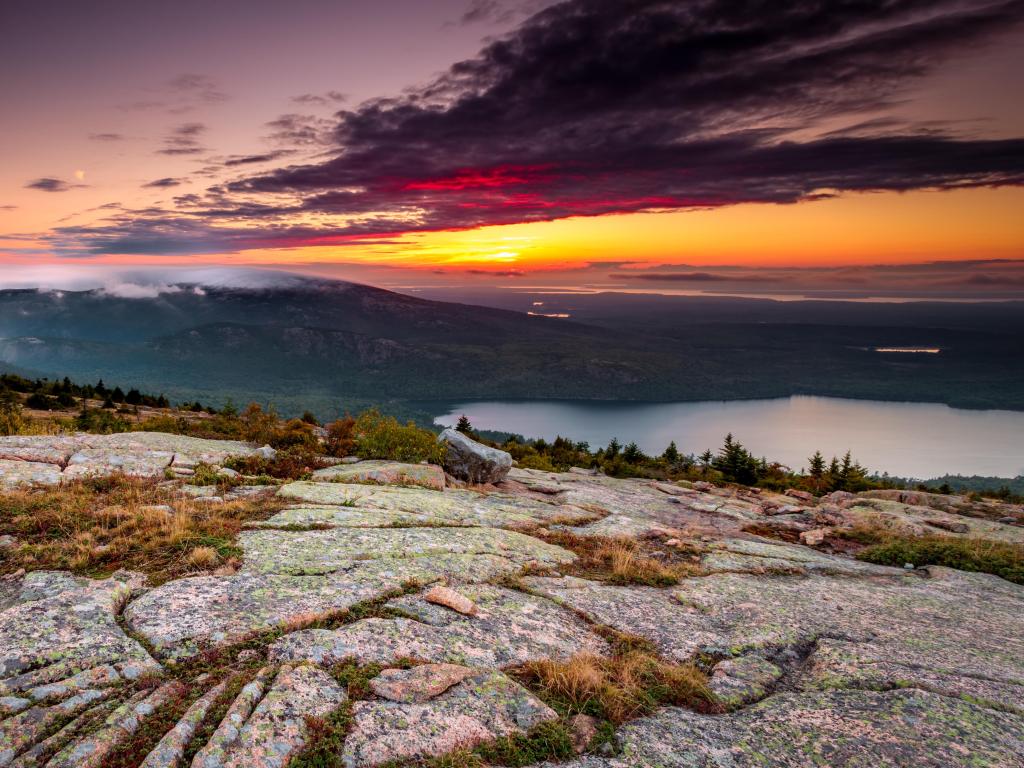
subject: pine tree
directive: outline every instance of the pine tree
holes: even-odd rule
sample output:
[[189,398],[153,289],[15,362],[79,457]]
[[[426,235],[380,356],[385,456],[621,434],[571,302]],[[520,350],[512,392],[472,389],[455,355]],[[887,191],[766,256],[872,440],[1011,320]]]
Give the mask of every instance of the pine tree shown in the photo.
[[470,421],[466,415],[462,414],[459,418],[455,429],[459,432],[468,435],[472,434],[474,431]]
[[675,442],[672,440],[662,455],[662,458],[670,465],[674,466],[679,462],[680,456],[678,449]]
[[644,455],[635,442],[631,442],[625,446],[622,453],[623,459],[629,464],[639,464],[645,457]]
[[614,436],[609,443],[604,455],[609,459],[615,459],[618,455],[621,449],[621,445],[617,439]]
[[698,457],[706,474],[711,467],[714,459],[714,453],[709,449],[707,449]]
[[809,460],[809,473],[812,480],[812,484],[816,491],[820,491],[824,484],[825,472],[825,461],[823,456],[820,451],[816,451],[814,455]]

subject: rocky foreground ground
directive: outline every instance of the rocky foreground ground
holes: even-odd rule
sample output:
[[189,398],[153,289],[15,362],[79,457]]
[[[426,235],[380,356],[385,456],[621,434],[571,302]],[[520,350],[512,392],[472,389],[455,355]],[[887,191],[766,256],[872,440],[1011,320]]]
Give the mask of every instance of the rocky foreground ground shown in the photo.
[[[1024,766],[1024,587],[987,575],[943,568],[885,567],[858,561],[827,546],[833,531],[865,522],[903,531],[1024,543],[1024,509],[952,497],[893,491],[832,495],[823,499],[686,484],[514,469],[497,485],[457,488],[438,467],[365,461],[318,470],[311,479],[269,489],[238,487],[233,493],[275,493],[287,506],[241,533],[243,560],[236,572],[191,576],[150,588],[140,574],[121,572],[96,580],[50,571],[11,574],[0,581],[0,766],[101,766],[138,733],[159,723],[160,735],[143,766],[283,766],[310,746],[317,724],[345,705],[352,715],[339,750],[344,766],[369,766],[426,758],[532,729],[560,715],[507,673],[526,662],[609,654],[609,632],[644,637],[669,662],[697,661],[708,670],[717,713],[670,706],[622,725],[611,740],[563,765],[585,768],[705,766]],[[120,472],[160,479],[216,505],[218,488],[187,485],[192,467],[260,450],[251,445],[138,433],[114,436],[0,438],[0,485],[52,484],[87,475]],[[692,575],[669,587],[621,585],[563,574],[578,556],[555,542],[560,531],[654,542],[658,552],[688,552]],[[342,661],[381,666],[368,694],[353,702],[331,670]],[[213,648],[248,662],[252,674],[219,679],[203,670]],[[187,684],[202,689],[175,723],[160,716]],[[363,619],[358,607],[383,600],[383,608]]]

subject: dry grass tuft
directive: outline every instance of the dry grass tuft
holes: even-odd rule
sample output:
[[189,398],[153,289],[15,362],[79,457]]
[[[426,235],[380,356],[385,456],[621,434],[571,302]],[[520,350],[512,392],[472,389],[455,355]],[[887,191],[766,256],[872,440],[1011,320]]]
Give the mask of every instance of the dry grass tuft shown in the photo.
[[650,651],[634,649],[607,658],[591,654],[579,654],[564,662],[550,660],[531,662],[517,669],[517,677],[563,714],[585,713],[618,724],[649,713],[662,705],[686,706],[702,712],[717,711],[713,696],[709,689],[707,676],[693,664],[676,665],[666,662]]
[[209,546],[199,546],[193,548],[189,553],[187,557],[187,563],[192,567],[201,570],[206,570],[214,567],[219,561],[217,550]]
[[643,585],[661,587],[675,585],[683,578],[702,574],[696,548],[661,547],[655,540],[639,541],[623,537],[615,538],[576,535],[568,532],[556,531],[545,536],[547,541],[573,551],[578,557],[577,561],[566,568],[565,572],[573,575],[620,585]]
[[19,541],[0,562],[0,573],[17,570],[64,569],[91,576],[107,574],[121,568],[145,572],[155,584],[237,558],[243,554],[234,542],[245,521],[269,517],[282,506],[274,499],[259,499],[204,506],[175,496],[170,489],[159,487],[155,481],[118,477],[69,483],[54,489],[17,490],[0,493],[0,534],[10,534]]

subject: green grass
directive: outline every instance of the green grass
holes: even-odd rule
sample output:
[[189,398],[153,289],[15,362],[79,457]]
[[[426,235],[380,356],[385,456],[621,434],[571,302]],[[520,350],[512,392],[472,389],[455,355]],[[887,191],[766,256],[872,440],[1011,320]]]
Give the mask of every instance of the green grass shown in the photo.
[[857,554],[858,559],[882,565],[902,566],[909,562],[916,566],[933,565],[945,566],[959,570],[992,574],[1018,584],[1024,584],[1024,546],[991,540],[960,538],[945,536],[923,536],[919,537],[889,537],[862,550]]

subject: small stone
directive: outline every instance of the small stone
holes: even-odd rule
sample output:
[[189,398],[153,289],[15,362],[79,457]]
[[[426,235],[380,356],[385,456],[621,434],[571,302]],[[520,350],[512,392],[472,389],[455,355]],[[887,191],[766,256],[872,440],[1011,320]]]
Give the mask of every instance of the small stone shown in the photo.
[[665,541],[666,546],[676,547],[680,545],[681,541],[677,538],[671,538]]
[[905,563],[903,567],[906,570],[914,570],[916,566],[912,563]]
[[443,663],[441,664],[426,664],[407,669],[386,669],[370,682],[370,688],[376,695],[391,701],[409,703],[423,703],[438,696],[470,676],[476,674],[477,670],[461,665]]
[[1004,524],[1013,524],[1017,522],[1016,518],[1009,516],[1003,516],[1005,517],[998,518],[997,522]]
[[13,548],[17,544],[18,540],[14,536],[10,535],[2,535],[0,538],[0,550]]
[[970,527],[964,523],[940,519],[927,519],[923,521],[927,525],[954,533],[965,534],[970,532]]
[[824,528],[811,529],[813,530],[804,531],[799,534],[799,537],[802,543],[808,546],[819,546],[831,530]]
[[477,614],[478,610],[476,605],[465,596],[447,587],[441,586],[436,586],[425,592],[423,596],[426,601],[447,607],[459,613],[472,616]]
[[261,655],[259,651],[251,648],[249,649],[244,649],[238,652],[236,659],[242,663],[246,663],[258,659]]
[[593,717],[583,714],[578,714],[569,719],[570,736],[575,754],[581,754],[586,750],[597,734],[598,721]]
[[355,456],[346,456],[341,459],[340,463],[345,464],[356,464],[363,460],[359,457]]
[[276,457],[277,451],[269,445],[265,445],[260,448],[256,449],[255,454],[266,460],[272,460]]
[[224,467],[220,467],[216,472],[217,476],[222,478],[231,479],[239,478],[241,476],[240,473],[230,468]]

